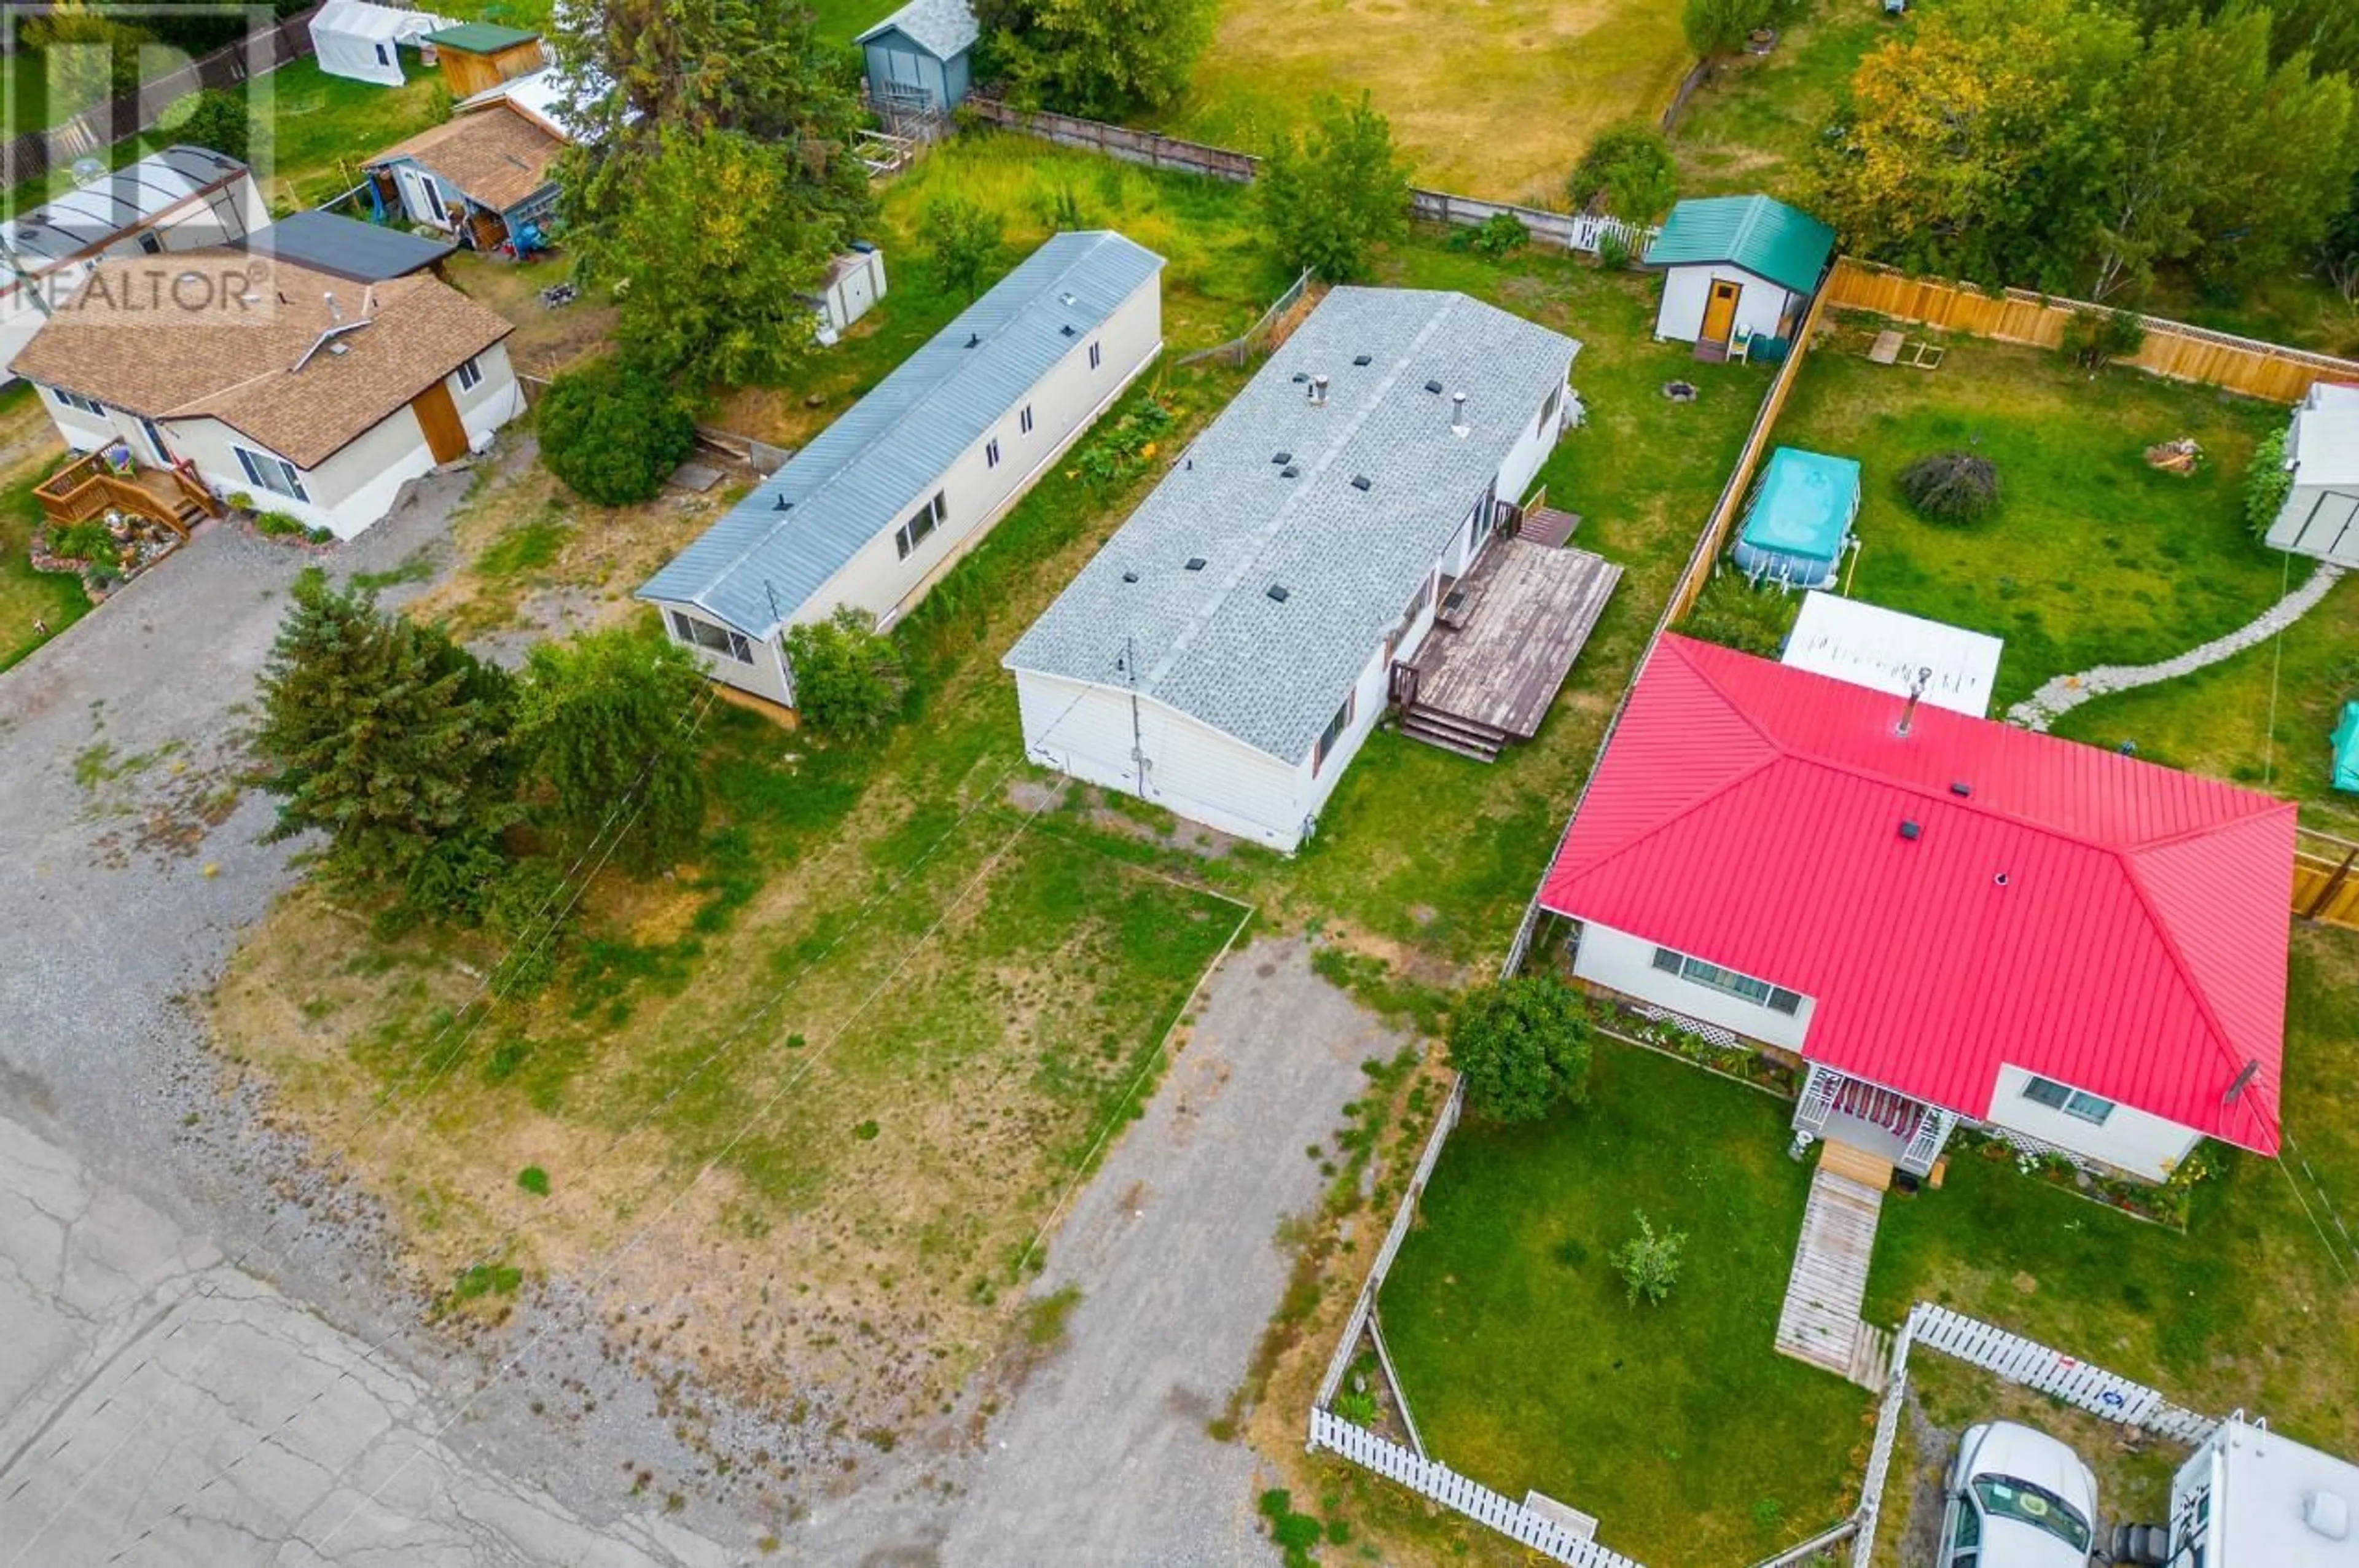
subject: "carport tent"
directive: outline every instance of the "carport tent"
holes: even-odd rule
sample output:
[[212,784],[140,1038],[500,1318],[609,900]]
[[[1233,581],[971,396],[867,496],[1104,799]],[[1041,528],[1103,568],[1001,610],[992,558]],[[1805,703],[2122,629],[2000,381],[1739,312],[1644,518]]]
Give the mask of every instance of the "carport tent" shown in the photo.
[[423,12],[401,10],[360,0],[327,0],[311,19],[310,31],[319,65],[328,74],[388,86],[401,86],[406,77],[398,55],[400,46],[416,47],[423,35],[452,26],[449,19]]

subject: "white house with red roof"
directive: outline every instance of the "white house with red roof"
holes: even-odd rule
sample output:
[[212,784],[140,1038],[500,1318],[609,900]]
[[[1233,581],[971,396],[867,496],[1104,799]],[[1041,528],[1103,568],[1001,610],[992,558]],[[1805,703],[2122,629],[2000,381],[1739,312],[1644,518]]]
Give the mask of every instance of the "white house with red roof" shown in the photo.
[[2296,807],[2271,796],[1669,634],[1651,653],[1545,881],[1541,905],[1580,924],[1572,973],[1670,1017],[1795,1054],[1808,1068],[1794,1125],[1924,1173],[1960,1120],[2146,1179],[2161,1180],[2207,1136],[2267,1155],[2277,1152]]

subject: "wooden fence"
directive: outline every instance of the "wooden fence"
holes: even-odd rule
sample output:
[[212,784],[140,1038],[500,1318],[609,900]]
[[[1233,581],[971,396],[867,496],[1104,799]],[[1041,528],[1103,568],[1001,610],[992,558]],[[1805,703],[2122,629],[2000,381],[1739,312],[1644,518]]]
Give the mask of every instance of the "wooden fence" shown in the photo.
[[[1062,146],[1083,149],[1147,167],[1186,172],[1248,185],[1256,178],[1261,159],[1253,155],[1048,111],[1023,111],[983,95],[974,95],[963,105],[975,118]],[[1576,252],[1593,254],[1603,235],[1617,232],[1636,255],[1659,230],[1632,224],[1606,214],[1571,214],[1412,187],[1409,214],[1418,220],[1473,227],[1501,212],[1515,214],[1538,240]]]
[[2359,929],[2359,843],[2315,830],[2297,828],[2293,908],[2300,917]]
[[1438,1461],[1422,1459],[1410,1451],[1316,1407],[1311,1412],[1310,1447],[1332,1452],[1494,1530],[1558,1563],[1580,1568],[1640,1568],[1635,1562],[1596,1543],[1574,1526],[1548,1516],[1461,1475]]
[[313,12],[308,10],[142,84],[136,91],[84,110],[54,127],[25,133],[0,145],[0,183],[10,187],[42,177],[75,158],[155,126],[179,100],[199,90],[226,88],[314,53],[309,25]]
[[[1942,280],[1911,277],[1890,267],[1839,256],[1821,294],[1832,305],[1997,341],[2053,349],[2062,345],[2067,326],[2078,313],[2104,308],[2017,288],[1993,293]],[[2359,380],[2359,362],[2300,351],[2141,314],[2146,339],[2138,353],[2122,362],[2160,376],[2207,384],[2277,402],[2297,403],[2315,382]]]

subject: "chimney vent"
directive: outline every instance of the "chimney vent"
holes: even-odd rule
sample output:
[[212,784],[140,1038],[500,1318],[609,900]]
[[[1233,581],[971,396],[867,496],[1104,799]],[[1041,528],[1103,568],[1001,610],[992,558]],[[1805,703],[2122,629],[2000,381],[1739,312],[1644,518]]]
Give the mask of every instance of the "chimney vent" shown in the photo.
[[1908,735],[1913,719],[1922,695],[1933,674],[1930,666],[1920,666],[1912,680],[1904,708],[1896,728],[1896,735],[1904,738]]
[[1465,417],[1466,395],[1462,392],[1452,394],[1452,410],[1451,428],[1453,434],[1462,438],[1470,432]]
[[1315,406],[1325,406],[1329,379],[1325,374],[1313,375],[1310,381],[1310,401]]

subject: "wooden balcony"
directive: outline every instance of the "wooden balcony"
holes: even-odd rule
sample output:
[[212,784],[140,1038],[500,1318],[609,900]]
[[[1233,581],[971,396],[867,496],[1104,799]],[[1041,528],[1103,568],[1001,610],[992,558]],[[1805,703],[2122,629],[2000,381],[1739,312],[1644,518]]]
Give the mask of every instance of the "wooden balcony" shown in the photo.
[[36,488],[34,493],[49,521],[71,525],[115,512],[134,513],[164,525],[183,537],[200,522],[223,515],[223,508],[192,472],[181,467],[158,468],[111,460],[104,450],[82,456]]

